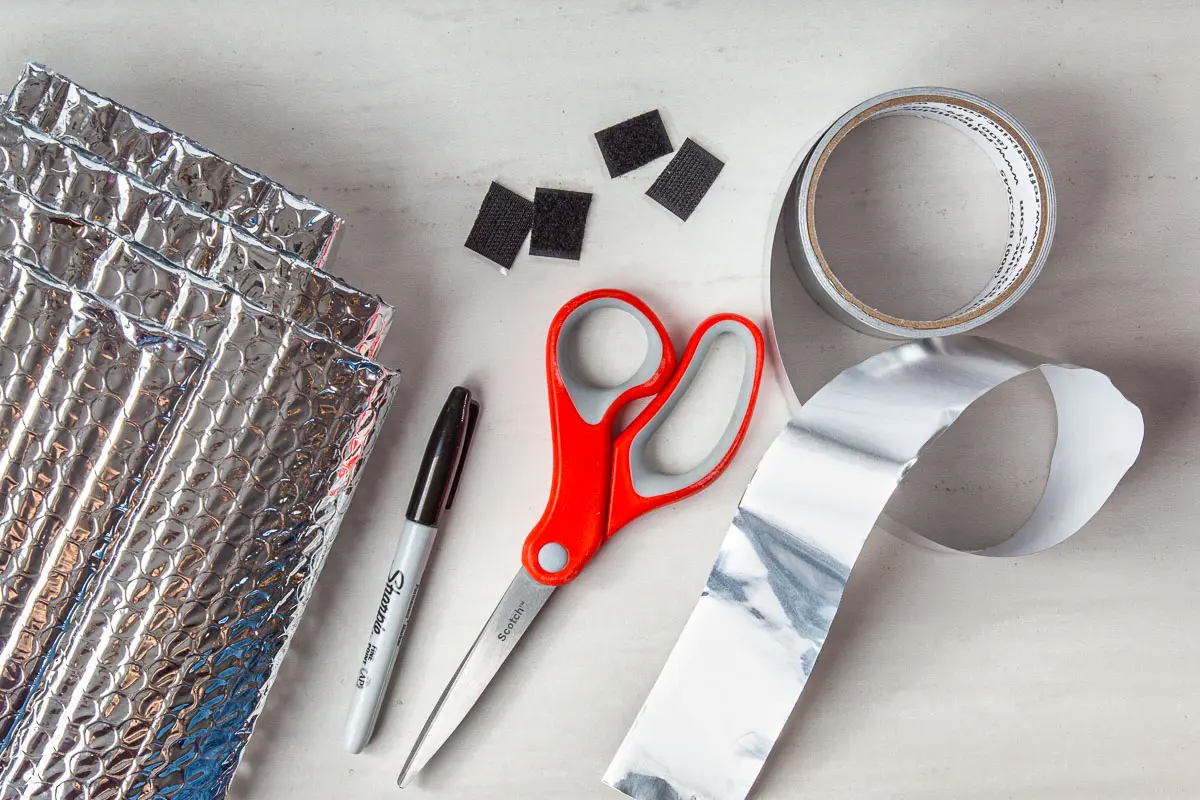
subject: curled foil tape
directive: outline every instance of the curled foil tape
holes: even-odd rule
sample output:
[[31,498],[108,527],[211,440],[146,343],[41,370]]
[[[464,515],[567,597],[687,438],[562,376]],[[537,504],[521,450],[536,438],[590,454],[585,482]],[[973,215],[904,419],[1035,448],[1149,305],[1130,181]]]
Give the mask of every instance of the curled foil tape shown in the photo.
[[[1023,527],[1003,542],[975,553],[986,556],[1016,556],[1043,550],[1072,536],[1099,510],[1139,454],[1143,436],[1142,414],[1100,373],[960,333],[999,314],[1020,296],[1040,270],[1054,229],[1053,187],[1043,158],[1019,124],[987,102],[964,93],[941,89],[894,92],[869,100],[849,112],[800,157],[791,187],[777,203],[793,268],[815,300],[834,317],[860,331],[879,336],[917,339],[869,358],[840,374],[801,406],[764,456],[743,496],[699,600],[650,693],[604,775],[603,782],[638,800],[741,800],[747,796],[800,695],[825,642],[851,570],[870,531],[877,525],[924,544],[923,538],[881,516],[888,499],[925,449],[975,400],[1011,378],[1037,370],[1049,385],[1056,405],[1058,431],[1050,472],[1040,503]],[[970,127],[999,160],[1025,166],[1001,172],[1009,188],[1014,233],[1000,271],[974,301],[940,321],[901,320],[866,307],[836,283],[809,229],[818,163],[852,126],[884,113],[915,113]],[[981,120],[1005,122],[1010,142]]]
[[[889,92],[865,101],[846,112],[805,153],[787,195],[783,213],[786,241],[793,267],[809,294],[831,315],[858,331],[887,338],[919,338],[963,333],[996,317],[1018,300],[1040,274],[1052,243],[1056,217],[1056,198],[1049,166],[1040,147],[1019,121],[989,101],[969,93],[943,88],[916,88]],[[891,116],[914,116],[940,121],[972,139],[995,164],[1008,196],[1009,236],[1000,264],[987,284],[964,306],[937,320],[916,320],[899,318],[872,307],[851,293],[837,278],[817,240],[815,207],[819,180],[831,154],[852,130],[871,120]]]
[[231,292],[224,327],[210,349],[195,388],[186,398],[168,441],[161,444],[114,532],[101,568],[11,730],[0,759],[0,795],[8,798],[219,797],[224,794],[346,509],[396,387],[398,375],[264,311]]
[[317,267],[327,267],[332,258],[343,226],[342,218],[264,176],[218,156],[192,140],[123,105],[87,89],[39,64],[29,63],[3,106],[9,114],[60,140],[76,145],[111,165],[191,203],[225,221],[240,227],[265,244],[294,254]]
[[95,574],[102,553],[155,449],[168,437],[182,401],[192,390],[203,358],[200,347],[137,321],[39,274],[0,257],[0,328],[6,332],[0,344],[0,532],[0,698],[0,742],[8,739],[13,722],[53,649],[82,591]]
[[1036,552],[1074,535],[1099,509],[1138,455],[1144,430],[1141,413],[1101,374],[1002,346],[976,336],[959,336],[904,344],[867,359],[842,373],[813,396],[769,448],[744,494],[699,601],[649,695],[604,776],[604,782],[638,800],[684,797],[700,800],[739,800],[747,795],[805,685],[831,627],[849,574],[865,541],[898,484],[924,450],[976,399],[1009,379],[1039,369],[1051,388],[1058,413],[1058,436],[1044,496],[1027,523],[1009,539],[979,554],[1006,557]]
[[99,224],[119,236],[153,250],[170,263],[225,284],[270,311],[368,355],[374,355],[389,327],[393,309],[380,298],[359,290],[296,257],[260,243],[240,229],[208,215],[130,175],[125,174],[9,117],[0,116],[0,159],[4,159],[0,181],[14,191],[33,197],[48,208]]

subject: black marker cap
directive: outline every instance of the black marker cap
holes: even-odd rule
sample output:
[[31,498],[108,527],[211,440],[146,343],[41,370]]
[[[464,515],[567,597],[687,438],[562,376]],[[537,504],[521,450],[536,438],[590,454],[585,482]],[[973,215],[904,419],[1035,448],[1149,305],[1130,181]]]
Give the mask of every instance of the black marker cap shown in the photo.
[[457,385],[450,393],[438,417],[424,453],[406,515],[407,519],[422,525],[436,527],[441,511],[450,506],[458,485],[468,448],[475,429],[480,410],[479,403],[473,399],[468,389]]

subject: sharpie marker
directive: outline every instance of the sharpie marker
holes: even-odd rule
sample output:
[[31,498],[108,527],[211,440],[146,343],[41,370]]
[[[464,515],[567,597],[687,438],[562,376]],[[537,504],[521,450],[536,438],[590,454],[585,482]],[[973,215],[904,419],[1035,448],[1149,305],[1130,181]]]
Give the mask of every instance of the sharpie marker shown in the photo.
[[367,647],[358,671],[345,730],[345,749],[358,754],[370,739],[433,544],[441,512],[450,507],[457,488],[466,453],[479,413],[479,405],[464,387],[454,387],[442,409],[427,445],[401,531],[398,545],[372,625]]

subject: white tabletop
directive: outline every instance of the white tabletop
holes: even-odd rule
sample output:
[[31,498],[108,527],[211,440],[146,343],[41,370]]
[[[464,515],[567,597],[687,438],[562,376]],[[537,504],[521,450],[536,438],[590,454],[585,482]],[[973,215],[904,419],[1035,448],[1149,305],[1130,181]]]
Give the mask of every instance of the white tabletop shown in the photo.
[[[334,271],[395,303],[398,317],[380,358],[404,371],[402,390],[234,781],[236,800],[400,796],[394,780],[426,714],[518,565],[520,544],[546,502],[551,461],[542,354],[546,325],[559,305],[582,290],[611,285],[641,294],[680,340],[707,314],[733,310],[766,320],[765,258],[773,205],[800,146],[843,111],[873,94],[906,85],[945,85],[983,94],[1022,120],[1045,148],[1059,188],[1059,231],[1044,275],[1019,304],[979,334],[1106,372],[1146,414],[1145,452],[1108,504],[1080,535],[1046,554],[1007,561],[939,555],[873,534],[816,670],[754,793],[767,798],[1193,798],[1200,783],[1196,511],[1200,510],[1200,408],[1197,404],[1200,166],[1196,9],[1132,3],[874,3],[621,2],[591,13],[579,2],[324,3],[109,3],[105,7],[10,0],[4,7],[0,62],[14,79],[25,59],[40,61],[339,211],[351,222]],[[772,366],[748,441],[726,476],[704,494],[630,524],[551,605],[457,736],[403,796],[411,798],[610,798],[599,779],[689,615],[742,489],[787,413],[779,371]],[[875,288],[933,304],[972,284],[1004,235],[996,178],[970,145],[916,120],[849,143],[829,211],[830,244],[861,267],[894,268]],[[465,380],[478,389],[486,409],[457,505],[446,521],[381,722],[365,754],[344,754],[340,738],[347,702],[424,440],[449,387]],[[917,470],[893,506],[896,517],[958,541],[986,541],[1013,527],[1036,499],[1054,427],[1039,386],[1023,381],[984,401]],[[581,263],[522,256],[506,278],[462,248],[481,197],[493,178],[530,197],[536,185],[594,191]],[[692,135],[728,163],[712,191],[685,225],[642,197],[662,162],[615,181],[606,176],[591,133],[653,107],[663,109],[676,145]],[[888,346],[827,319],[779,263],[774,277],[780,338],[801,399],[862,357]]]

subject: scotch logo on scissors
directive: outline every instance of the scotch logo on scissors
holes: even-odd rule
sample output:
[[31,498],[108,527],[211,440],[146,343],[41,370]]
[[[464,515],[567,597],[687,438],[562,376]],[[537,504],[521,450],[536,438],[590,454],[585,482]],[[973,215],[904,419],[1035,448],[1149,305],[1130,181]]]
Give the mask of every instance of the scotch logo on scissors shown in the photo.
[[392,595],[399,593],[404,584],[404,577],[401,571],[397,570],[389,576],[377,613],[373,626],[373,632],[377,635],[381,634],[383,630]]
[[513,633],[517,623],[523,616],[525,612],[525,604],[522,600],[509,618],[507,623],[503,630],[498,634],[497,638],[501,641],[506,641],[509,635]]

